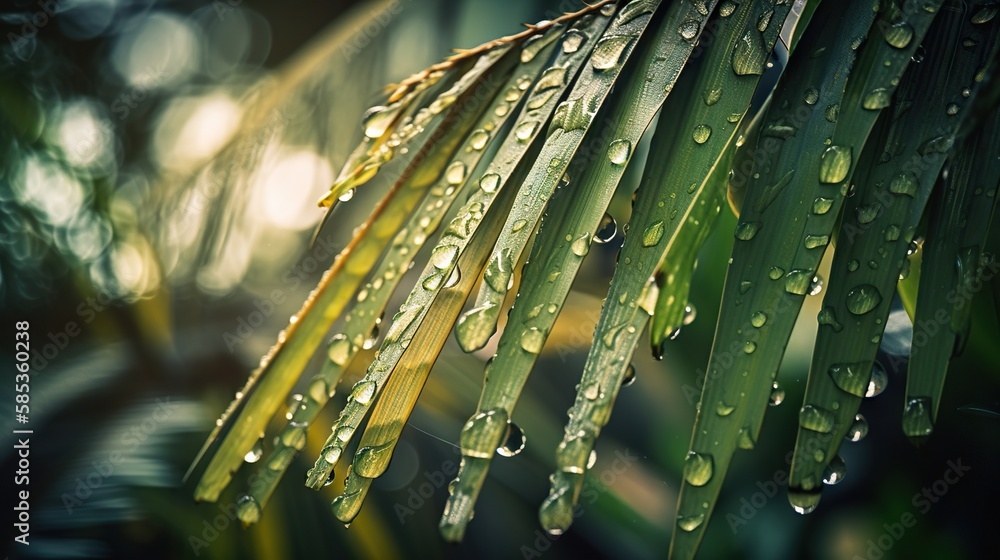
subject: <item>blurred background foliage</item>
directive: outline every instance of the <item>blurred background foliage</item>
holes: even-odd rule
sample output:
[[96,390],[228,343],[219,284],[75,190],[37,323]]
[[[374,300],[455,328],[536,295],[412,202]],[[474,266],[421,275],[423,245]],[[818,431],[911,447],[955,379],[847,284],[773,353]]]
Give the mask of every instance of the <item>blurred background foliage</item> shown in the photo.
[[[296,558],[323,553],[356,557],[661,557],[666,549],[699,389],[694,385],[710,349],[735,219],[729,212],[703,250],[690,304],[703,312],[669,345],[663,362],[638,352],[636,382],[623,392],[598,446],[598,458],[572,530],[558,538],[545,536],[536,521],[561,431],[622,238],[594,248],[523,397],[518,420],[529,441],[524,454],[496,461],[463,544],[444,545],[436,527],[458,460],[458,432],[478,400],[483,364],[494,348],[467,355],[449,341],[389,467],[351,530],[342,530],[327,507],[341,481],[316,494],[297,484],[324,440],[318,429],[256,527],[243,531],[230,509],[240,489],[232,489],[216,504],[194,504],[182,476],[214,419],[363,218],[349,203],[340,205],[320,240],[310,249],[310,234],[322,215],[315,205],[361,133],[360,115],[380,100],[383,87],[443,58],[452,47],[469,47],[581,5],[577,1],[399,0],[384,2],[221,0],[43,0],[6,2],[0,12],[4,39],[0,59],[0,290],[5,330],[21,319],[31,322],[31,546],[12,545],[12,525],[4,524],[4,544],[14,558]],[[813,515],[797,516],[786,503],[784,486],[766,497],[767,482],[787,471],[816,325],[819,298],[808,299],[780,373],[786,404],[772,409],[756,451],[738,455],[701,551],[704,558],[982,557],[994,549],[992,508],[1000,496],[992,475],[1000,468],[1000,349],[997,345],[997,282],[977,295],[970,344],[954,362],[935,436],[919,451],[906,442],[899,425],[910,324],[902,311],[888,332],[879,358],[891,378],[886,392],[861,407],[871,427],[867,438],[842,450],[849,472]],[[958,460],[972,469],[926,512],[913,499]],[[908,511],[918,521],[886,550],[871,548]],[[625,181],[609,212],[625,224],[637,176]],[[4,474],[15,471],[16,459],[9,444],[0,454]],[[344,399],[340,394],[318,423],[329,425]],[[361,378],[364,359],[356,361],[345,382]],[[13,386],[5,382],[0,402],[13,402]],[[374,187],[358,195],[370,203],[382,194]],[[6,432],[16,428],[12,413],[0,420]]]

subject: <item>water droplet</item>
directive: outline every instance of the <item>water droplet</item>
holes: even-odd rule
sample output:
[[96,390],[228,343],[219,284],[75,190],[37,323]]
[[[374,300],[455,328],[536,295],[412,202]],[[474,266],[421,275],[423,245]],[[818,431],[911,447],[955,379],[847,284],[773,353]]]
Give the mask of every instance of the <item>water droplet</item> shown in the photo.
[[362,380],[353,387],[350,397],[356,402],[361,405],[368,405],[374,397],[376,390],[376,386],[375,382]]
[[784,276],[784,269],[778,266],[774,266],[770,268],[768,275],[770,279],[774,280],[778,280]]
[[946,111],[946,112],[949,116],[953,116],[955,115],[959,112],[960,108],[957,104],[953,103],[951,103],[947,106]]
[[745,241],[751,240],[759,230],[762,222],[756,221],[752,221],[750,222],[742,222],[738,224],[734,234],[737,239]]
[[762,74],[769,54],[766,49],[760,33],[749,29],[737,44],[734,50],[732,60],[732,66],[733,70],[736,75],[758,75]]
[[346,191],[339,196],[338,197],[338,201],[343,202],[348,202],[353,198],[356,190],[352,188]]
[[970,20],[972,24],[984,24],[989,22],[994,19],[1000,9],[1000,4],[994,4],[996,3],[983,6],[974,14]]
[[727,404],[723,401],[720,400],[716,406],[716,412],[719,416],[724,417],[729,415],[735,410],[735,406]]
[[609,146],[608,153],[609,160],[616,165],[624,165],[629,159],[631,152],[631,141],[623,139],[614,140]]
[[721,3],[719,10],[719,15],[724,18],[730,16],[737,9],[738,5],[737,3],[731,0],[726,0]]
[[902,49],[908,46],[914,35],[914,31],[911,25],[905,21],[901,21],[890,26],[884,30],[884,37],[887,43],[893,47],[898,49]]
[[862,315],[869,312],[877,307],[882,302],[882,297],[879,291],[875,286],[868,284],[864,284],[856,287],[847,294],[846,304],[849,311],[856,315]]
[[436,268],[444,270],[453,266],[458,256],[458,247],[454,245],[439,245],[432,251],[430,260]]
[[699,124],[693,129],[692,137],[697,144],[704,144],[709,138],[712,132],[711,127],[706,124]]
[[492,194],[492,193],[496,192],[500,182],[500,176],[495,173],[486,173],[481,179],[479,183],[480,187],[484,192]]
[[531,327],[523,332],[520,338],[520,344],[523,350],[532,354],[539,354],[541,351],[544,344],[544,334],[536,327]]
[[806,104],[812,105],[816,104],[819,98],[819,91],[815,88],[811,87],[805,90],[803,98]]
[[888,383],[888,376],[885,370],[879,362],[875,361],[873,364],[870,375],[870,379],[864,396],[868,398],[875,397],[883,392]]
[[658,221],[644,229],[642,243],[644,247],[652,247],[657,245],[663,237],[664,231],[664,225],[662,221]]
[[757,328],[761,328],[766,323],[767,317],[764,312],[759,311],[754,313],[751,317],[751,324]]
[[811,235],[806,235],[803,242],[806,249],[812,249],[820,247],[825,247],[829,242],[829,236],[825,235]]
[[244,494],[237,501],[237,513],[240,520],[245,524],[253,524],[259,522],[262,512],[261,507],[257,501],[251,496]]
[[369,138],[375,139],[383,135],[394,120],[401,106],[386,107],[382,106],[376,106],[367,110],[362,117],[362,123],[365,135]]
[[878,110],[889,106],[891,102],[891,94],[886,88],[880,87],[868,93],[864,98],[862,104],[863,108],[870,110]]
[[618,63],[626,47],[633,41],[633,36],[610,36],[604,37],[598,41],[591,56],[591,65],[596,70],[607,70],[615,67]]
[[920,437],[929,435],[933,430],[933,422],[931,417],[932,407],[930,398],[926,397],[910,398],[906,404],[903,415],[902,422],[903,430],[906,435],[912,437]]
[[824,281],[820,276],[816,275],[811,279],[809,290],[807,295],[811,296],[815,296],[819,294],[822,290],[824,285]]
[[593,237],[593,241],[599,243],[608,243],[617,235],[617,223],[614,218],[614,217],[607,213],[605,213]]
[[699,21],[694,20],[686,20],[679,26],[678,31],[682,38],[686,40],[694,39],[698,34],[700,27]]
[[868,424],[863,415],[857,414],[845,437],[853,442],[857,442],[863,439],[867,434],[869,429]]
[[490,137],[489,133],[482,129],[477,129],[470,134],[468,140],[470,147],[474,150],[482,150],[486,145]]
[[799,419],[800,426],[806,429],[822,433],[831,433],[835,422],[835,417],[831,411],[808,404],[800,408]]
[[461,277],[461,273],[460,269],[456,266],[452,271],[452,272],[444,286],[445,288],[449,288],[453,287],[460,281]]
[[817,314],[817,320],[819,325],[823,325],[830,326],[835,332],[839,332],[843,329],[843,325],[837,320],[834,309],[830,306],[826,306]]
[[812,271],[801,269],[796,269],[788,272],[785,276],[785,291],[792,294],[801,295],[806,295],[809,293],[814,275]]
[[850,170],[852,161],[852,151],[850,147],[838,146],[834,145],[827,148],[823,153],[820,164],[819,178],[820,182],[830,184],[840,183],[845,180]]
[[790,503],[795,511],[800,514],[808,514],[815,510],[818,505],[821,496],[819,489],[806,490],[789,488],[788,493],[788,498]]
[[342,334],[338,334],[331,340],[328,350],[328,358],[335,364],[342,367],[346,366],[353,354],[354,349],[346,336]]
[[703,486],[708,483],[713,474],[713,461],[711,456],[690,451],[686,458],[683,469],[683,477],[685,481],[693,486]]
[[722,88],[713,88],[705,92],[705,98],[704,98],[706,106],[711,106],[717,103],[721,98],[722,92]]
[[847,466],[843,459],[838,454],[830,462],[824,471],[823,480],[824,484],[829,485],[835,485],[841,482],[846,474]]
[[778,382],[772,382],[772,389],[769,396],[768,406],[776,406],[780,405],[783,401],[785,397],[785,392]]
[[877,202],[869,205],[863,205],[856,208],[856,213],[857,219],[860,224],[867,224],[873,221],[878,215],[881,208],[881,204]]
[[258,440],[250,450],[245,454],[244,458],[245,462],[250,463],[256,463],[262,457],[263,453],[263,447],[262,440]]
[[631,385],[635,382],[636,376],[636,371],[634,365],[630,363],[627,367],[625,372],[621,383],[621,387],[627,387]]
[[533,121],[527,121],[519,124],[515,129],[515,136],[518,140],[523,142],[529,140],[534,133],[537,127],[537,122]]
[[769,8],[761,14],[758,19],[757,26],[758,31],[764,33],[771,21],[774,12],[774,8]]
[[813,202],[813,213],[819,215],[823,215],[827,213],[831,208],[833,203],[833,199],[829,198],[821,197],[816,197]]
[[325,451],[323,458],[326,462],[332,465],[337,464],[342,454],[342,448],[340,447],[334,446]]
[[889,186],[889,191],[893,193],[907,195],[912,197],[916,196],[919,184],[918,180],[912,173],[906,172],[908,173],[900,173],[891,180]]
[[446,170],[445,177],[448,184],[452,185],[456,185],[460,184],[464,181],[466,172],[466,167],[464,163],[460,161],[455,161],[450,164]]
[[696,515],[684,516],[678,516],[677,521],[678,527],[684,531],[691,532],[695,530],[703,524],[705,518],[705,514],[694,514]]
[[570,29],[563,37],[562,42],[562,49],[564,53],[569,54],[577,52],[582,45],[585,39],[584,33],[574,29]]
[[509,421],[508,426],[507,434],[504,440],[504,444],[496,450],[499,455],[506,457],[512,457],[517,455],[526,447],[526,437],[518,425]]
[[840,363],[832,365],[828,371],[828,373],[835,384],[842,390],[852,395],[859,397],[864,397],[871,375],[871,371],[868,367],[866,362],[858,363]]
[[757,346],[755,342],[750,341],[746,341],[744,344],[743,349],[746,354],[751,354],[755,351]]
[[589,253],[591,236],[587,234],[583,234],[571,243],[571,250],[574,255],[581,257],[585,256]]
[[835,123],[837,122],[839,115],[839,104],[834,104],[828,106],[825,111],[825,117],[828,122]]

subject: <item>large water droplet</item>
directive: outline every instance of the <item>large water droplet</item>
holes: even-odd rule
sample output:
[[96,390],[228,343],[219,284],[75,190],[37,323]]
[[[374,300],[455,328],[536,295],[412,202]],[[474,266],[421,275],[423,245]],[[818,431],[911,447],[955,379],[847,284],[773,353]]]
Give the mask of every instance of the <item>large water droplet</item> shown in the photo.
[[243,494],[237,501],[237,515],[242,522],[247,525],[257,523],[260,519],[262,513],[260,504],[251,496]]
[[489,139],[489,133],[482,129],[477,129],[471,133],[468,139],[468,143],[473,150],[482,150],[486,145]]
[[930,398],[924,397],[910,398],[906,404],[903,415],[902,422],[903,430],[906,435],[912,437],[921,437],[929,435],[933,430],[933,422],[931,416],[932,407]]
[[698,124],[694,129],[692,135],[693,140],[698,144],[704,144],[708,140],[711,135],[712,131],[711,127],[706,124]]
[[849,311],[856,315],[862,315],[871,311],[877,307],[882,301],[882,297],[879,291],[875,286],[868,284],[864,284],[856,287],[847,294],[846,304]]
[[689,20],[682,22],[678,29],[678,33],[686,40],[694,39],[697,35],[700,27],[699,22],[695,20]]
[[890,26],[883,31],[886,42],[893,47],[898,49],[902,49],[908,46],[914,35],[914,30],[910,24],[904,21],[901,21]]
[[609,146],[608,153],[609,160],[616,165],[624,165],[629,159],[631,152],[631,141],[623,139],[614,140]]
[[800,409],[799,418],[799,423],[803,428],[822,433],[831,433],[835,422],[834,414],[828,410],[812,405],[807,404]]
[[537,122],[533,121],[527,121],[522,123],[521,123],[515,127],[515,136],[518,140],[523,142],[529,140],[534,133],[537,127]]
[[795,269],[788,272],[785,276],[785,291],[792,294],[801,295],[808,295],[814,274],[811,270]]
[[788,493],[789,502],[795,511],[800,514],[808,514],[815,510],[818,505],[821,497],[819,489],[806,490],[789,488]]
[[759,230],[762,222],[756,221],[751,221],[749,222],[742,222],[738,224],[734,234],[737,239],[745,241],[751,240]]
[[901,173],[892,179],[889,184],[889,191],[894,193],[907,195],[913,197],[916,195],[919,184],[918,183],[918,179],[911,173],[907,172],[905,173]]
[[852,151],[850,147],[840,146],[833,145],[827,148],[823,153],[820,164],[819,178],[820,182],[830,184],[839,183],[845,179],[849,173],[852,162]]
[[564,53],[569,54],[577,52],[582,45],[586,37],[583,33],[575,29],[571,29],[563,36],[562,43],[562,49]]
[[487,193],[495,193],[500,183],[500,176],[495,173],[486,173],[481,179],[479,183],[481,189]]
[[262,440],[258,440],[250,450],[245,454],[244,458],[245,462],[250,463],[256,463],[262,457],[263,453],[263,447]]
[[758,75],[762,74],[769,54],[766,49],[760,33],[754,30],[748,30],[737,44],[734,50],[732,60],[732,66],[733,70],[736,75]]
[[806,104],[813,105],[817,103],[819,98],[819,92],[816,88],[810,87],[805,90],[803,98]]
[[862,105],[865,109],[872,110],[876,110],[884,108],[890,105],[891,101],[891,94],[886,88],[880,87],[873,90],[866,95],[862,101]]
[[581,257],[585,256],[589,253],[591,236],[586,234],[583,234],[572,242],[571,246],[571,250],[574,255]]
[[634,365],[630,363],[627,367],[621,383],[621,387],[627,387],[631,385],[635,382],[636,376],[636,371]]
[[679,528],[687,532],[691,532],[695,530],[703,524],[705,518],[705,514],[696,514],[688,516],[678,516],[677,523]]
[[593,241],[599,243],[608,243],[614,238],[617,233],[617,223],[614,218],[614,217],[607,213],[605,213],[593,237]]
[[539,354],[541,351],[544,344],[544,334],[536,327],[531,327],[523,332],[520,338],[520,344],[523,350],[532,354]]
[[621,36],[612,36],[604,37],[598,41],[591,56],[591,65],[596,70],[607,70],[615,67],[618,63],[625,49],[633,40],[632,36],[623,35]]
[[863,439],[867,434],[869,429],[868,424],[863,415],[857,414],[845,437],[853,442],[857,442]]
[[993,3],[982,6],[970,19],[971,23],[979,25],[987,23],[993,20],[994,18],[1000,10],[1000,4]]
[[846,474],[847,466],[843,459],[838,454],[830,462],[824,471],[823,480],[824,484],[829,485],[835,485],[841,482]]
[[508,425],[508,430],[503,445],[496,450],[499,455],[506,457],[512,457],[517,455],[526,447],[526,437],[523,432],[517,424],[510,422]]
[[373,139],[381,137],[386,131],[389,126],[394,120],[401,106],[395,105],[391,107],[377,106],[371,108],[366,111],[362,118],[362,122],[365,136]]
[[781,387],[779,383],[775,381],[772,384],[772,389],[769,396],[769,406],[776,406],[780,405],[783,401],[785,397],[785,391]]
[[453,266],[458,256],[458,247],[454,245],[442,245],[437,247],[432,251],[430,260],[437,269],[447,269]]
[[848,393],[858,397],[864,397],[871,374],[866,362],[859,363],[840,363],[832,365],[829,369],[828,373],[836,386]]
[[869,398],[877,396],[883,392],[888,383],[888,376],[885,370],[877,360],[873,364],[866,392],[864,396]]
[[686,458],[683,469],[683,477],[686,482],[694,486],[703,486],[708,483],[713,474],[713,460],[711,456],[690,451]]
[[662,221],[658,221],[646,228],[646,229],[643,233],[642,243],[644,247],[651,247],[657,245],[663,237],[664,231],[664,225]]

